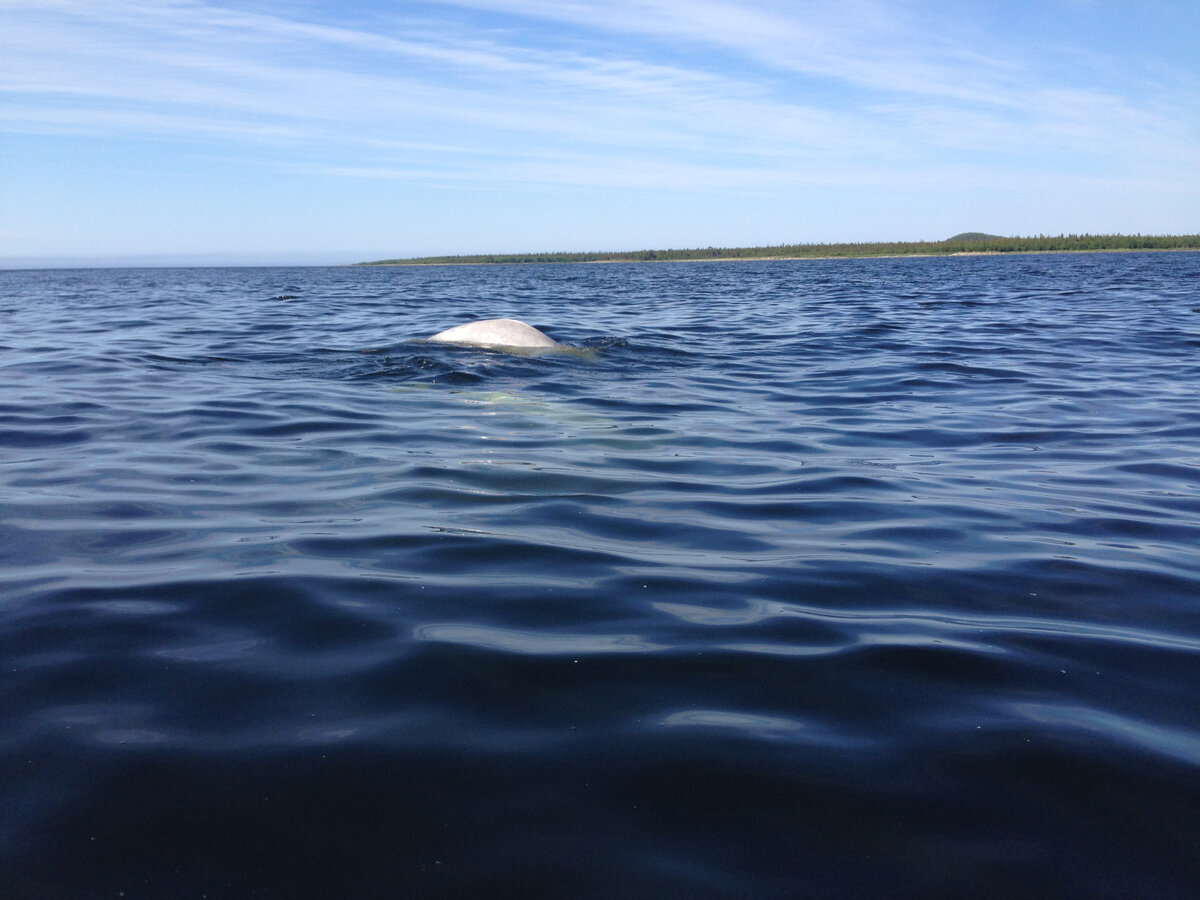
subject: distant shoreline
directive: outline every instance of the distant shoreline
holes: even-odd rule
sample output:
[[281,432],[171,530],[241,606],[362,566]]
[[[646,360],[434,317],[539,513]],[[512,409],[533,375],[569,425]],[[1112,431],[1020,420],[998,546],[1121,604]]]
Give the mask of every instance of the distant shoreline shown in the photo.
[[1067,235],[1014,238],[976,233],[966,233],[943,241],[933,242],[881,242],[842,244],[807,244],[736,248],[718,248],[605,252],[563,252],[528,254],[479,254],[389,259],[351,264],[355,266],[501,265],[563,263],[682,262],[726,262],[730,261],[977,256],[1050,253],[1142,252],[1155,251],[1200,250],[1200,235]]
[[1165,248],[1115,248],[1088,250],[965,251],[936,253],[910,253],[808,256],[758,256],[663,259],[632,259],[606,258],[582,260],[544,260],[480,261],[471,259],[449,258],[445,261],[428,261],[424,259],[351,263],[344,267],[402,267],[534,265],[571,264],[592,265],[646,263],[717,263],[740,262],[825,261],[860,259],[899,259],[1026,256],[1033,255],[1069,255],[1074,254],[1199,252],[1200,246],[1189,247]]

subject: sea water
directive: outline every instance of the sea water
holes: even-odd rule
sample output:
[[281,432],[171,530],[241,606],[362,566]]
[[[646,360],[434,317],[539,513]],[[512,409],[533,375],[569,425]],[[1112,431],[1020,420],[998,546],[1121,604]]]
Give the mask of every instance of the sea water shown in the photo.
[[[1194,896],[1200,872],[1200,253],[708,263],[387,268],[0,271],[0,896],[98,898],[509,896]],[[521,318],[576,350],[531,356],[421,342],[452,325],[488,316]]]

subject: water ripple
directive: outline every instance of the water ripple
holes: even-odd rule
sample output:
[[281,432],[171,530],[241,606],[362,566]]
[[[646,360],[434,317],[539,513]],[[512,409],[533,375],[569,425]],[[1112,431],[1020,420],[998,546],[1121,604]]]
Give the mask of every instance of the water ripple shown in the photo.
[[[13,896],[364,895],[458,896],[586,892],[602,896],[978,895],[1190,896],[1200,875],[1193,846],[1200,831],[1200,733],[1193,708],[1200,677],[1200,317],[1200,253],[860,261],[471,268],[0,272],[5,319],[0,410],[0,867]],[[498,315],[534,320],[580,352],[531,357],[423,342],[451,322]]]

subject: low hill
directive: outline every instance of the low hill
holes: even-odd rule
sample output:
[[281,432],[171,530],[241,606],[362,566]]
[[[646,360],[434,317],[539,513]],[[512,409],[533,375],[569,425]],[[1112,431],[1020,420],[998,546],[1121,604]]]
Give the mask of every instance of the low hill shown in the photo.
[[984,241],[1003,240],[1002,236],[979,232],[965,232],[956,235],[948,239],[948,242],[971,242]]

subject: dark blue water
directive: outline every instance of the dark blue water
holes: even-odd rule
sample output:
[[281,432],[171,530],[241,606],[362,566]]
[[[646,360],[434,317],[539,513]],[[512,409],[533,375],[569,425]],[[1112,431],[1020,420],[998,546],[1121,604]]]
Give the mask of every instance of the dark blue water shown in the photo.
[[[501,896],[1194,896],[1200,856],[1200,253],[795,262],[466,268],[35,271],[0,275],[0,896],[98,898]],[[521,317],[582,352],[525,357],[414,340],[475,317]]]

